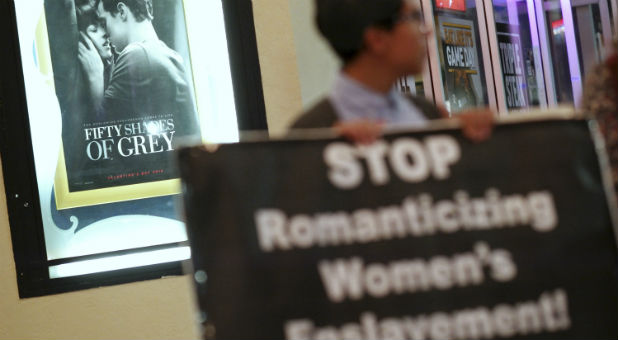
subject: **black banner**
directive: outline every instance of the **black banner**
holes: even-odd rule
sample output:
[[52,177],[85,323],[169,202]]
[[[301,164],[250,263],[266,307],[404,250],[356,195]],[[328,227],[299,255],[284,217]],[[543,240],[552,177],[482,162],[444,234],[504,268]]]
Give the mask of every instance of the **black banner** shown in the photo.
[[358,147],[343,140],[295,140],[224,145],[214,152],[199,147],[180,151],[180,168],[185,190],[185,208],[199,301],[205,323],[205,337],[270,339],[410,339],[529,338],[614,338],[618,335],[617,256],[615,239],[600,168],[588,122],[581,120],[551,120],[498,125],[490,140],[476,145],[463,138],[459,129],[390,134],[370,146]]

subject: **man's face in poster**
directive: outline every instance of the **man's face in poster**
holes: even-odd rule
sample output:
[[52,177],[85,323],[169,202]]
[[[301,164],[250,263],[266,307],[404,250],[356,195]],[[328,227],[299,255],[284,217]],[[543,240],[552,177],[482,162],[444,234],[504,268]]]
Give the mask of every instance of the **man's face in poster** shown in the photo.
[[115,15],[105,10],[102,1],[99,1],[97,8],[97,14],[104,24],[110,40],[117,52],[121,53],[128,44],[128,23],[129,9],[123,2],[118,3],[118,11]]

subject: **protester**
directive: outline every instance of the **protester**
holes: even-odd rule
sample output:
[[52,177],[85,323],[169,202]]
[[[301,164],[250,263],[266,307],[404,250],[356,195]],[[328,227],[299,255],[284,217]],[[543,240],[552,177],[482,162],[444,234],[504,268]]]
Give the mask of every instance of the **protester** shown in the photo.
[[[394,85],[400,77],[421,73],[427,53],[427,37],[432,33],[431,28],[423,23],[421,10],[415,1],[407,0],[316,0],[316,22],[319,30],[343,62],[343,67],[329,95],[305,113],[292,125],[292,129],[307,128],[334,127],[342,134],[360,143],[370,142],[379,136],[385,126],[401,125],[421,127],[426,125],[429,120],[446,117],[445,110],[438,108],[421,97],[410,96],[406,97],[397,91]],[[493,115],[489,110],[481,109],[458,114],[465,135],[476,142],[488,138],[491,132]]]
[[613,51],[605,62],[598,65],[588,77],[585,85],[582,109],[586,113],[594,117],[598,122],[602,133],[604,137],[612,173],[613,185],[616,193],[618,190],[618,94],[618,55],[616,51],[616,40],[614,40]]

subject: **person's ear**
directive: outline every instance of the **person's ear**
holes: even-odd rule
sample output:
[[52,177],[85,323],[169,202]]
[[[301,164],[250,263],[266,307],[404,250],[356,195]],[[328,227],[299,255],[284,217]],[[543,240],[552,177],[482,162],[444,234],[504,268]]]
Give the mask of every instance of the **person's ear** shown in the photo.
[[122,21],[126,21],[128,16],[128,9],[125,3],[121,2],[120,1],[117,5],[118,15]]
[[367,50],[377,54],[381,54],[387,49],[388,41],[388,37],[387,32],[381,29],[373,27],[370,27],[365,30],[364,35],[364,45]]

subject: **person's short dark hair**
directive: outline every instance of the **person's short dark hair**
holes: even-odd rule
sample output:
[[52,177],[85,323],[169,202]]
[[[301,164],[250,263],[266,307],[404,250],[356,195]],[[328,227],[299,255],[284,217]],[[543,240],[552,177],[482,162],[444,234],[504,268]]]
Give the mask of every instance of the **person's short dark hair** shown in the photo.
[[77,15],[77,20],[78,30],[81,31],[86,32],[88,27],[91,25],[101,25],[100,18],[99,18],[94,10],[90,10],[88,11],[82,12]]
[[316,24],[321,34],[325,37],[339,57],[346,63],[354,59],[362,49],[364,33],[367,28],[373,26],[378,26],[387,29],[392,28],[399,13],[403,5],[403,0],[316,0]]
[[97,0],[96,6],[98,6],[101,1],[105,10],[115,16],[118,12],[118,4],[123,3],[130,9],[133,15],[138,22],[148,19],[149,20],[153,20],[154,16],[153,9],[152,0]]

